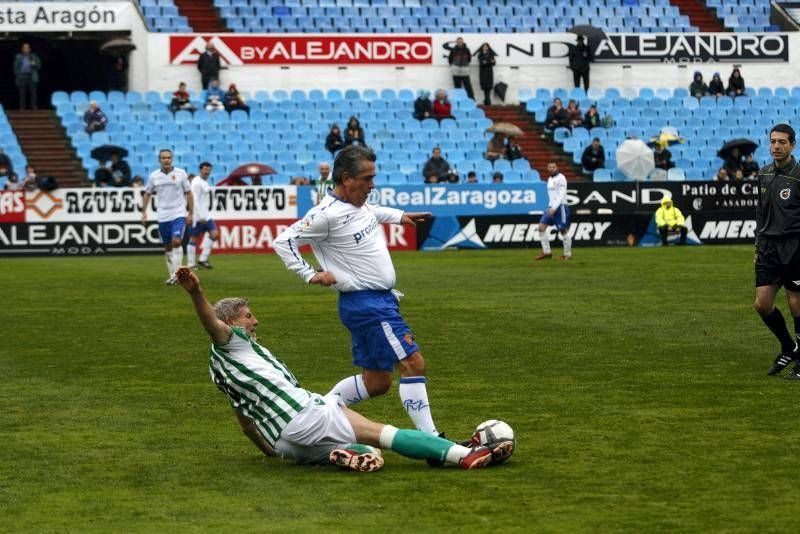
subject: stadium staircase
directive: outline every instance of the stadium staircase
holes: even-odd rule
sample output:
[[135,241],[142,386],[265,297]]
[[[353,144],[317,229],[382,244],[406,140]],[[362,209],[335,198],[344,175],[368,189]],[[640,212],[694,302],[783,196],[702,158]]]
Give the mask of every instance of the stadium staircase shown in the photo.
[[180,14],[187,17],[188,21],[194,32],[203,33],[220,33],[229,31],[220,17],[217,9],[211,0],[173,0]]
[[706,3],[698,0],[671,0],[671,4],[678,7],[682,15],[687,15],[691,21],[691,25],[698,27],[700,32],[725,32],[726,30],[720,20],[706,5]]
[[6,114],[22,149],[28,160],[28,164],[33,165],[38,176],[52,176],[57,179],[61,187],[74,187],[87,186],[86,172],[83,168],[59,119],[53,110],[22,110],[12,111],[8,110]]
[[488,117],[494,122],[510,122],[521,128],[525,135],[518,139],[522,153],[529,160],[531,167],[537,170],[542,177],[547,176],[547,165],[549,161],[556,161],[559,166],[559,170],[564,174],[568,181],[577,181],[584,180],[581,171],[563,151],[556,144],[547,141],[543,128],[535,123],[522,105],[502,106],[480,106]]

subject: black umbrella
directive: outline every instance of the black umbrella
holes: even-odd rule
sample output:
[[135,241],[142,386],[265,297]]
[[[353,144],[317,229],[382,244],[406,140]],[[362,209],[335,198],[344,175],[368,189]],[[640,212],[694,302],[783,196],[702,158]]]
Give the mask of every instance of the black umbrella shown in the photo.
[[570,28],[569,32],[585,37],[587,40],[587,44],[593,53],[602,40],[606,39],[606,35],[602,29],[591,25],[577,25]]
[[117,39],[113,39],[100,46],[100,52],[107,55],[116,56],[124,56],[137,48],[129,38],[117,38]]
[[102,145],[92,149],[90,154],[92,158],[99,160],[104,161],[110,160],[111,153],[116,153],[122,158],[128,156],[128,150],[122,147],[114,145]]
[[733,149],[738,148],[741,156],[753,153],[759,146],[756,142],[746,138],[741,138],[727,141],[717,153],[718,157],[723,159],[727,159]]

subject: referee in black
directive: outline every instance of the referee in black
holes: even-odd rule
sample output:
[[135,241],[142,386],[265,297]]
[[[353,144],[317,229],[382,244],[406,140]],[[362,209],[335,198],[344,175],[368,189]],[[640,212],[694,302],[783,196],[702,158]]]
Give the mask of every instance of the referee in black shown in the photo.
[[[800,381],[800,350],[797,345],[800,338],[800,166],[792,155],[796,143],[795,132],[789,124],[778,124],[770,131],[770,150],[774,161],[760,170],[757,177],[759,195],[756,210],[756,234],[755,271],[756,287],[754,307],[764,322],[780,342],[781,351],[768,371],[768,375],[777,375],[795,360],[795,366],[784,378]],[[783,316],[775,306],[776,297],[781,285],[785,288],[790,312],[794,320],[795,339],[790,335]]]

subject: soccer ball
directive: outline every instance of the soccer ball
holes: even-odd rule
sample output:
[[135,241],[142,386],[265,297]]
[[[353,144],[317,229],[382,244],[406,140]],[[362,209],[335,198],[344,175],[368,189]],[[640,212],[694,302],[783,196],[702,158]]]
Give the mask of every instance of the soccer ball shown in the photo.
[[515,444],[515,435],[513,429],[505,422],[497,420],[488,420],[478,425],[471,439],[472,443],[476,445],[486,445],[502,441],[511,441]]

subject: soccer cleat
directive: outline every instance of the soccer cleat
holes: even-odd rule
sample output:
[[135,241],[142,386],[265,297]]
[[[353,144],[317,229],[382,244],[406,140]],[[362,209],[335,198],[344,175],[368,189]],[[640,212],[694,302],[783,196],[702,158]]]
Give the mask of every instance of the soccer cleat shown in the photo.
[[548,254],[543,253],[536,256],[535,260],[538,261],[548,259],[552,259],[552,253],[546,253]]
[[798,355],[798,347],[796,344],[795,350],[791,352],[783,352],[779,353],[770,369],[767,371],[769,376],[776,375],[782,371],[785,367],[795,360]]
[[213,269],[213,267],[209,262],[205,261],[199,261],[198,263],[199,267],[203,268],[204,269]]
[[783,377],[784,379],[791,380],[800,380],[800,362],[798,362],[792,370]]
[[561,260],[571,260],[571,255],[562,255],[558,258]]
[[513,441],[508,440],[494,443],[488,445],[492,452],[492,463],[500,463],[508,459],[513,454],[515,446]]
[[382,456],[378,453],[376,449],[358,444],[351,444],[344,447],[335,449],[329,454],[329,459],[332,464],[358,472],[369,472],[376,471],[382,468],[384,464]]
[[489,465],[493,462],[493,449],[487,446],[478,446],[473,448],[464,458],[462,458],[459,463],[460,467],[464,469],[471,469],[487,467]]
[[177,284],[178,284],[178,279],[176,275],[177,274],[173,274],[165,281],[165,285],[169,286],[173,286]]

